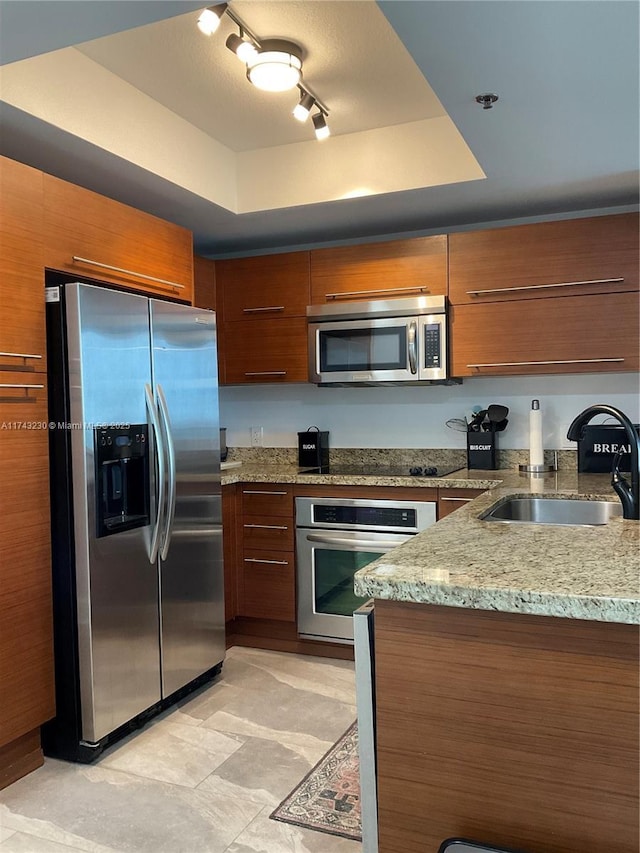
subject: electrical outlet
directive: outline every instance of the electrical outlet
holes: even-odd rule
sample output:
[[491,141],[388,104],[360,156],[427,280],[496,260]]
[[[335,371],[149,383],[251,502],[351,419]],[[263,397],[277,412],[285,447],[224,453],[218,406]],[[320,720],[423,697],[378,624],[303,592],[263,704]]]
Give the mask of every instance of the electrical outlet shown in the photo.
[[253,426],[250,428],[251,446],[254,447],[259,447],[263,446],[263,426]]

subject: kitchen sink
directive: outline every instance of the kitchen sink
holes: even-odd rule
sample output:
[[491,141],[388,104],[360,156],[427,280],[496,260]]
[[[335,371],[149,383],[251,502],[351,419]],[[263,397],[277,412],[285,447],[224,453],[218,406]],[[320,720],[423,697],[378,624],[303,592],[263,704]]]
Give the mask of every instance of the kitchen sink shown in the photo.
[[542,497],[525,497],[507,498],[499,501],[478,517],[482,520],[509,523],[543,524],[585,526],[594,526],[605,525],[614,517],[622,517],[622,507],[620,503],[611,501]]

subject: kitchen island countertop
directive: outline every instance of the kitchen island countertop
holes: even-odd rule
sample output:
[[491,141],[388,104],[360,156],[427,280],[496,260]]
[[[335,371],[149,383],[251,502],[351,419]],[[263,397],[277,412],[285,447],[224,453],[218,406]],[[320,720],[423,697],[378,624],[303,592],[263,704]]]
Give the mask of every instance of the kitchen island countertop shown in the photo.
[[433,526],[359,571],[354,578],[356,594],[382,599],[466,608],[631,624],[640,624],[640,522],[615,518],[601,527],[580,527],[528,524],[507,524],[481,521],[478,516],[503,496],[519,494],[570,495],[576,497],[619,501],[611,489],[609,475],[562,471],[537,479],[529,478],[514,470],[478,471],[459,470],[444,478],[303,474],[295,465],[250,463],[222,472],[222,485],[240,482],[274,482],[307,485],[407,486],[489,490]]

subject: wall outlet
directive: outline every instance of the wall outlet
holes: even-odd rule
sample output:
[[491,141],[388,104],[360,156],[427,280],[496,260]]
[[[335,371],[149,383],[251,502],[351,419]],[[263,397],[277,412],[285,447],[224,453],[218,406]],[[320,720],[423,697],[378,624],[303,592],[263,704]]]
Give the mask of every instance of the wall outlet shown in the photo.
[[250,429],[251,447],[263,447],[263,426],[251,426]]

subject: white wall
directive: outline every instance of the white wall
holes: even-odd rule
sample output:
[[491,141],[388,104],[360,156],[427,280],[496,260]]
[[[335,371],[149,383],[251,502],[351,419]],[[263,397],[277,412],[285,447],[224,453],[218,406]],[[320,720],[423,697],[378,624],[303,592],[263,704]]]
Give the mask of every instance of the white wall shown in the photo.
[[353,388],[323,388],[302,384],[275,386],[234,386],[220,388],[221,425],[227,427],[228,446],[250,446],[250,426],[263,426],[265,447],[297,447],[297,433],[311,425],[330,430],[330,443],[332,447],[447,448],[465,448],[465,435],[445,427],[446,419],[464,416],[475,404],[484,407],[491,403],[500,403],[510,407],[509,426],[500,436],[499,446],[504,449],[528,448],[528,414],[532,398],[540,398],[543,415],[544,445],[550,449],[575,448],[575,444],[566,440],[566,431],[573,417],[592,403],[608,403],[622,410],[636,423],[640,422],[639,374],[634,373],[613,374],[466,379],[461,386]]

